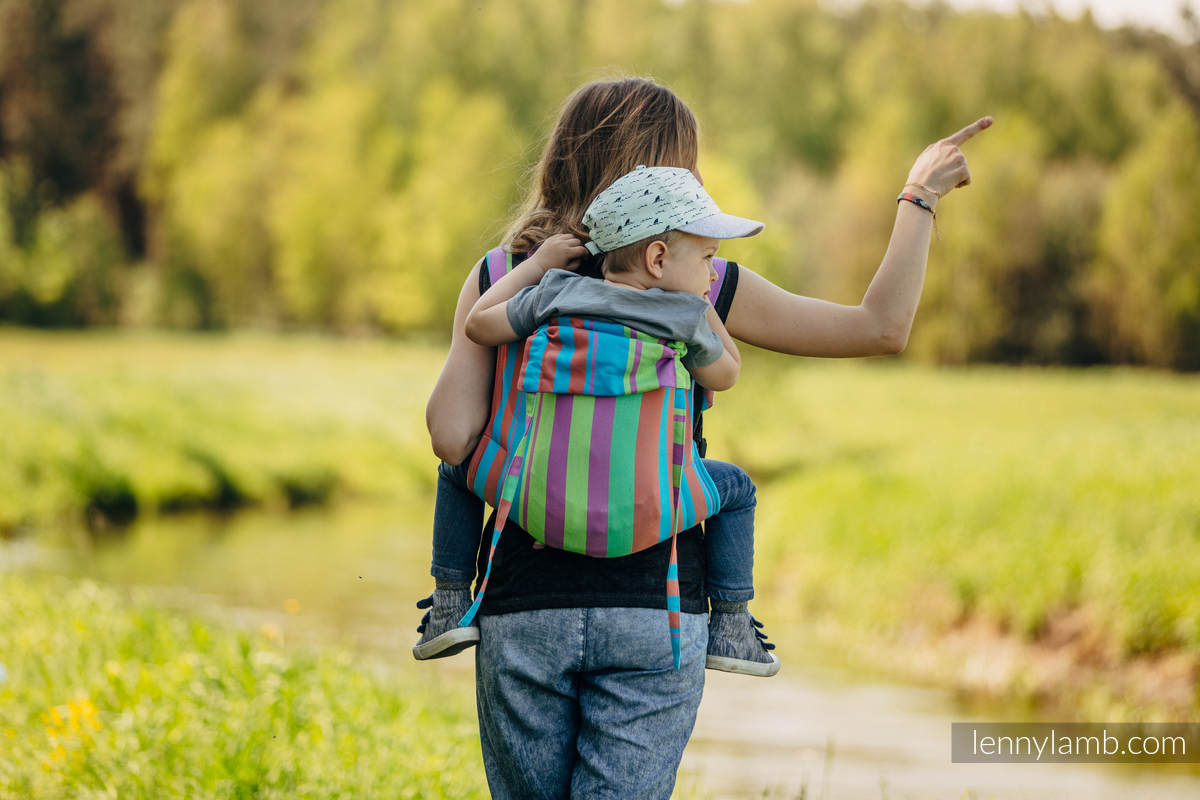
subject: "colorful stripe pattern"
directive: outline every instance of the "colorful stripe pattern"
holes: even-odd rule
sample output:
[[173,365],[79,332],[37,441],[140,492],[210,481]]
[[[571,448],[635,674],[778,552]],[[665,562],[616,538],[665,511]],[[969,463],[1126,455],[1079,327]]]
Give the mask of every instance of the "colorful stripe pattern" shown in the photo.
[[[563,317],[543,325],[527,340],[521,382],[527,405],[527,436],[514,455],[523,459],[517,480],[513,518],[537,540],[549,546],[598,557],[620,557],[669,539],[678,524],[683,531],[719,510],[716,492],[704,492],[711,480],[689,445],[691,376],[679,361],[686,348],[614,323]],[[682,507],[674,495],[682,485],[685,464],[688,470],[689,502]]]
[[[675,536],[719,511],[721,501],[692,441],[692,380],[680,361],[687,348],[611,322],[561,317],[542,326],[527,340],[498,348],[491,420],[469,466],[468,480],[474,492],[498,510],[485,573],[474,604],[460,624],[469,625],[484,597],[498,540],[510,515],[537,540],[549,546],[598,557],[619,557],[643,550],[668,539],[672,541],[667,580],[668,619],[674,662],[679,665],[681,616]],[[493,282],[513,266],[511,257],[498,248],[488,254],[489,276]],[[715,259],[719,278],[723,278],[725,261]],[[711,406],[711,393],[706,394],[703,409]]]

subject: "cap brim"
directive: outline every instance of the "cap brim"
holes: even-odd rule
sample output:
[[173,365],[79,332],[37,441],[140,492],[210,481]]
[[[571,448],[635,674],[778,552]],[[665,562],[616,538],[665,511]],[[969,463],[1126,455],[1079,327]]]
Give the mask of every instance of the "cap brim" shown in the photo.
[[726,239],[750,237],[757,234],[763,230],[765,224],[761,222],[724,213],[721,213],[692,223],[678,227],[677,230],[700,236],[717,239]]

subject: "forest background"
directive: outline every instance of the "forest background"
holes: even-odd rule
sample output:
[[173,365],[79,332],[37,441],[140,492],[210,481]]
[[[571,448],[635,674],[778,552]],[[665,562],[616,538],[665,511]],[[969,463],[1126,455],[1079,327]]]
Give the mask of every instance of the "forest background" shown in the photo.
[[650,75],[681,93],[702,121],[701,172],[720,203],[768,222],[764,236],[725,247],[725,253],[797,292],[855,304],[879,262],[906,168],[925,144],[988,112],[999,122],[967,154],[977,182],[942,206],[917,325],[905,358],[936,363],[1146,364],[1188,371],[1200,366],[1200,26],[1183,9],[1190,42],[1134,27],[1114,31],[1047,13],[957,12],[942,4],[869,3],[835,12],[814,2],[612,2],[605,0],[404,3],[357,0],[0,0],[0,322],[47,327],[118,326],[401,334],[447,331],[458,290],[470,265],[499,240],[527,185],[534,161],[564,96],[586,80],[623,74]]

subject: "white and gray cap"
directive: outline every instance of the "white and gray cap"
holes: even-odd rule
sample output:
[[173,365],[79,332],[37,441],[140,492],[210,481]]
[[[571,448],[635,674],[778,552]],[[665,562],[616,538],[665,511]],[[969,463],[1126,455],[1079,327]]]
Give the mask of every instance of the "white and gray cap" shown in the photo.
[[689,169],[674,167],[647,167],[643,165],[619,178],[595,198],[583,216],[582,223],[588,228],[591,241],[584,246],[594,255],[610,252],[649,237],[675,230],[716,239],[742,238],[755,235],[763,229],[763,223],[722,212]]

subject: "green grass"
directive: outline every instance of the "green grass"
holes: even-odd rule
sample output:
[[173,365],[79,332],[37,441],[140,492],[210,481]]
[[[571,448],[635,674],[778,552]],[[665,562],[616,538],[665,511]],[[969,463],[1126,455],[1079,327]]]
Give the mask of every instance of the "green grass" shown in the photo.
[[225,630],[193,617],[169,614],[90,582],[71,583],[61,578],[0,576],[0,653],[7,673],[0,688],[0,798],[11,800],[74,798],[325,798],[336,797],[391,798],[486,797],[470,692],[460,688],[444,690],[408,669],[379,671],[340,650],[305,651],[286,648],[271,627],[252,633]]
[[983,615],[1028,638],[1039,638],[1061,613],[1085,607],[1124,657],[1182,647],[1200,656],[1200,380],[1193,376],[1113,369],[1088,371],[988,368],[949,371],[887,363],[817,363],[757,354],[743,371],[744,380],[709,416],[710,454],[743,464],[760,483],[757,576],[763,598],[782,613],[808,618],[831,616],[864,631],[886,634],[902,627],[949,628],[971,615]]
[[43,334],[8,331],[0,334],[0,430],[4,431],[4,457],[0,459],[0,533],[78,520],[97,528],[123,523],[140,514],[261,505],[283,508],[330,501],[344,495],[385,494],[433,485],[432,457],[422,421],[426,391],[439,365],[429,352],[367,342],[237,336],[183,336],[92,333]]
[[[761,606],[782,623],[809,624],[831,621],[865,641],[890,639],[916,629],[937,635],[982,618],[1029,642],[1047,640],[1063,618],[1085,619],[1098,651],[1117,661],[1173,653],[1200,656],[1200,378],[1142,370],[980,368],[945,370],[907,365],[895,359],[843,362],[786,358],[750,351],[739,386],[722,396],[706,421],[711,455],[745,465],[759,485],[756,579]],[[116,516],[245,504],[279,507],[373,495],[403,495],[431,507],[434,468],[421,413],[444,354],[442,346],[312,338],[24,333],[0,332],[0,423],[5,457],[0,458],[0,527],[38,526],[57,520]]]

